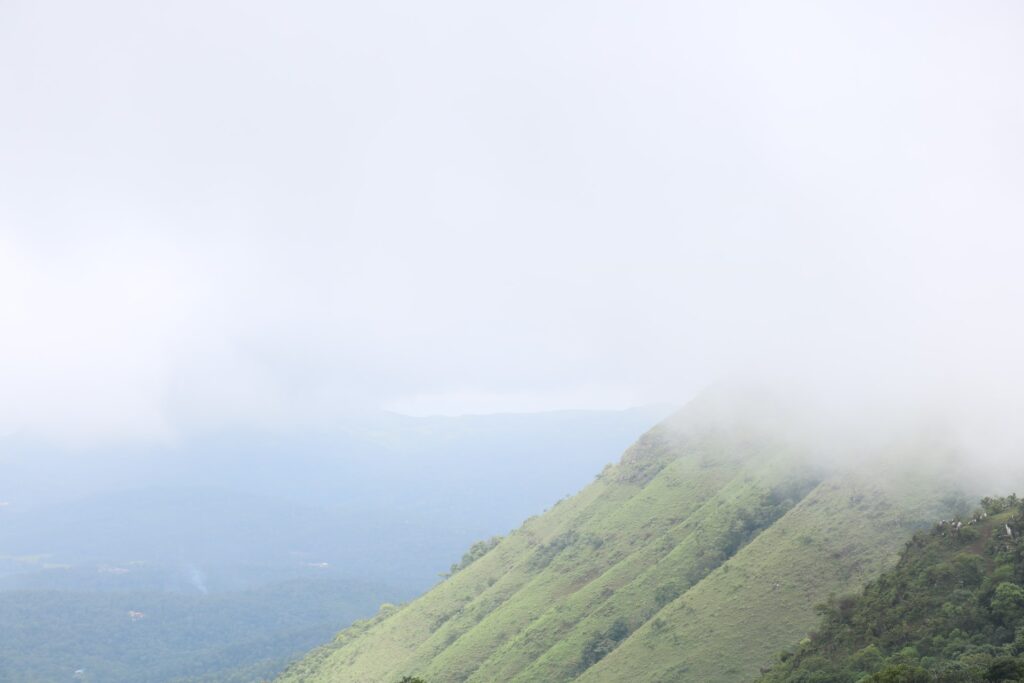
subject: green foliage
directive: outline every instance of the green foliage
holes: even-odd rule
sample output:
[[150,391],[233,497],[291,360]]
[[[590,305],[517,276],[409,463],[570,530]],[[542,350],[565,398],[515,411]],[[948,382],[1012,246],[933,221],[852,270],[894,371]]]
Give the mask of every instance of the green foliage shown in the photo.
[[986,681],[992,681],[1000,683],[1004,681],[1017,681],[1024,680],[1024,660],[1017,658],[1007,656],[1003,656],[994,660],[987,669],[984,676]]
[[534,570],[540,570],[546,567],[564,550],[570,547],[579,540],[579,535],[575,530],[571,529],[556,537],[549,542],[538,547],[530,559],[529,564],[530,568]]
[[[360,583],[322,579],[287,582],[247,591],[204,595],[175,593],[35,591],[0,591],[0,682],[62,683],[73,680],[87,683],[250,683],[275,677],[292,659],[330,636],[339,621],[343,623],[369,611],[384,590]],[[133,621],[128,612],[143,613]],[[75,670],[84,670],[76,679]]]
[[619,643],[627,637],[631,630],[626,620],[620,617],[616,619],[606,631],[594,633],[584,646],[582,656],[575,670],[576,674],[581,673],[599,661],[617,647]]
[[1016,531],[1024,527],[1024,510],[1016,496],[982,499],[982,511],[969,519],[948,521],[912,538],[897,566],[868,585],[860,597],[832,600],[821,608],[825,623],[791,656],[784,657],[763,679],[766,683],[827,680],[839,683],[884,683],[1012,681],[1024,680],[1024,588],[1020,583],[1024,573],[1024,549]]
[[655,593],[655,605],[659,608],[663,607],[677,598],[682,593],[680,586],[674,582],[670,584],[664,584],[658,587]]
[[989,515],[995,515],[1003,513],[1017,506],[1019,502],[1015,493],[1005,497],[986,497],[981,500],[983,511]]
[[[902,663],[887,666],[867,679],[871,683],[933,683],[934,678],[927,670],[921,667],[910,664]],[[842,679],[836,678],[837,681]]]
[[1000,582],[995,590],[991,602],[991,607],[993,611],[1002,621],[1006,626],[1015,625],[1020,622],[1024,616],[1024,588],[1014,583],[1006,582]]
[[462,557],[459,563],[452,564],[449,571],[444,577],[449,577],[464,569],[496,547],[501,540],[501,536],[494,536],[489,539],[474,543]]

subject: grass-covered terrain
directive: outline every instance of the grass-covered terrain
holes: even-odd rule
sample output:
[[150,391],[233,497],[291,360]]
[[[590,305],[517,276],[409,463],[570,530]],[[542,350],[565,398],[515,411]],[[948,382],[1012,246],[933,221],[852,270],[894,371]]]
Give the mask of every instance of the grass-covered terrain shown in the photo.
[[982,507],[967,518],[942,521],[929,532],[918,533],[908,544],[897,566],[869,584],[860,596],[836,598],[821,606],[825,622],[793,651],[787,651],[763,679],[764,683],[940,683],[1024,680],[1024,547],[1019,538],[1024,529],[1024,509],[1015,497],[983,500]]
[[868,477],[841,467],[812,467],[810,455],[776,432],[736,414],[721,415],[704,399],[650,431],[584,490],[531,519],[491,548],[478,547],[450,577],[412,603],[382,610],[374,619],[358,623],[286,671],[282,683],[394,683],[409,675],[431,682],[686,681],[733,681],[754,679],[780,650],[803,637],[820,618],[814,607],[832,595],[852,592],[895,562],[908,536],[955,504],[937,493],[943,486],[931,481],[911,480],[909,472],[877,460]]

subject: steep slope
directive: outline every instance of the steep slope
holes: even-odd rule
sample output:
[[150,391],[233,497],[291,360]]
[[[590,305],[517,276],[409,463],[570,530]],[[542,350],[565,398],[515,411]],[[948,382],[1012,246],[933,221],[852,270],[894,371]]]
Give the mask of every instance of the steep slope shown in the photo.
[[1019,540],[1024,527],[1024,509],[1015,497],[1003,499],[984,499],[982,508],[967,519],[941,523],[928,532],[919,533],[908,544],[897,566],[869,584],[861,595],[832,600],[822,608],[825,623],[794,651],[784,654],[781,661],[762,679],[766,683],[814,681],[837,683],[903,681],[908,683],[939,681],[1024,681],[1024,547]]
[[807,453],[741,409],[723,412],[713,397],[705,397],[649,432],[583,491],[528,521],[484,555],[407,606],[385,610],[373,620],[357,625],[288,670],[281,681],[391,682],[412,674],[431,682],[548,681],[728,681],[754,677],[777,651],[805,633],[818,618],[812,607],[832,593],[853,590],[891,564],[910,531],[938,513],[936,483],[915,482],[918,497],[906,497],[901,472],[876,470],[872,478],[812,467]]

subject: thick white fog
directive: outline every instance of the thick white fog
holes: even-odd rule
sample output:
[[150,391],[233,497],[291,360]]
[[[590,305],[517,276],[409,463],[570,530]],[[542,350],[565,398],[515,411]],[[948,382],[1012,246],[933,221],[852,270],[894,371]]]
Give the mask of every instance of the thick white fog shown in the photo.
[[799,384],[841,403],[848,398],[953,404],[972,431],[1009,443],[1024,402],[1024,228],[1024,7],[1018,2],[379,2],[91,2],[7,0],[0,5],[0,431],[75,442],[170,437],[182,430],[260,426],[289,430],[324,425],[344,414],[385,409],[417,414],[628,406],[659,401],[681,403],[716,379],[755,376]]

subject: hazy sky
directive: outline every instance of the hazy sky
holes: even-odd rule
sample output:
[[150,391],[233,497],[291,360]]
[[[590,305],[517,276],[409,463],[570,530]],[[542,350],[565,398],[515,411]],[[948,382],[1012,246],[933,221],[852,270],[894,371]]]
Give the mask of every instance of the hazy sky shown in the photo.
[[75,439],[151,437],[186,428],[321,425],[349,411],[384,408],[416,413],[616,407],[655,401],[681,402],[710,381],[754,370],[871,387],[936,383],[1011,393],[1024,382],[1024,3],[1007,2],[371,2],[208,0],[189,2],[0,0],[0,429]]

